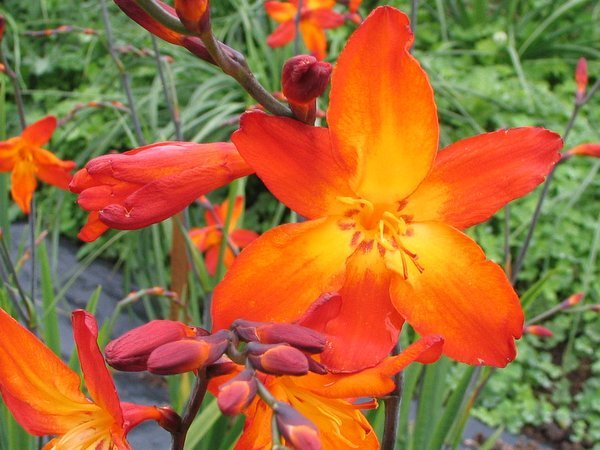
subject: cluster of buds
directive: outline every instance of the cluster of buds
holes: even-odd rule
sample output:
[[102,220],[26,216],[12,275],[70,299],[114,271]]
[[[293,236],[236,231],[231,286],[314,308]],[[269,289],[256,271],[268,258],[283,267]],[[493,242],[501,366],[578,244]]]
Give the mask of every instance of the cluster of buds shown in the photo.
[[106,361],[114,368],[123,371],[147,371],[160,375],[205,371],[205,377],[212,378],[227,375],[231,379],[219,385],[217,395],[218,405],[224,415],[233,416],[241,413],[259,396],[271,407],[275,416],[274,424],[282,437],[296,448],[320,448],[317,427],[290,406],[275,399],[260,381],[270,376],[301,376],[312,372],[325,375],[327,369],[310,356],[323,352],[327,342],[324,336],[306,327],[292,324],[253,322],[244,320],[236,320],[229,330],[221,330],[211,334],[204,329],[169,320],[154,320],[130,331],[109,343],[105,350]]
[[282,86],[283,94],[287,100],[292,111],[296,118],[310,125],[314,124],[317,112],[316,103],[318,97],[322,95],[328,86],[332,71],[332,65],[326,62],[318,61],[314,56],[306,55],[298,55],[287,60],[283,67],[282,74]]

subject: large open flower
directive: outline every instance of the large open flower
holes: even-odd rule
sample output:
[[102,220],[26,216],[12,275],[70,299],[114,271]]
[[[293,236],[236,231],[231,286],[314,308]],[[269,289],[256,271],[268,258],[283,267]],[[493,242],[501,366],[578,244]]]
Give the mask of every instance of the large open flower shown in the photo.
[[[276,399],[289,404],[317,427],[323,450],[363,449],[372,450],[380,448],[377,437],[371,426],[362,413],[360,409],[369,409],[377,404],[364,401],[369,397],[381,397],[392,391],[395,385],[391,378],[396,374],[415,361],[426,363],[434,362],[441,354],[442,339],[438,336],[426,336],[405,349],[400,355],[387,358],[375,367],[351,374],[334,374],[320,375],[313,373],[303,376],[263,376],[262,382]],[[242,435],[236,446],[236,450],[249,450],[270,448],[272,436],[271,431],[272,410],[260,399],[256,398],[244,413],[247,417]],[[222,383],[231,376],[223,376],[210,381],[213,387]],[[362,402],[353,402],[357,398],[362,398]]]
[[[307,48],[319,61],[326,57],[327,42],[324,30],[339,27],[344,23],[344,16],[334,11],[335,0],[303,0],[299,20],[299,31]],[[272,47],[279,47],[287,44],[293,40],[296,35],[296,18],[298,14],[298,0],[290,0],[289,2],[267,1],[265,7],[267,14],[280,24],[272,34],[268,36],[267,43]]]
[[[280,201],[310,220],[305,222],[282,225],[262,235],[242,252],[214,294],[213,315],[216,329],[227,327],[236,318],[264,321],[295,321],[311,308],[322,308],[321,331],[330,336],[333,344],[322,357],[331,368],[344,371],[377,364],[390,350],[405,319],[422,335],[439,334],[445,338],[444,354],[467,363],[503,366],[515,357],[514,339],[522,334],[523,316],[518,297],[500,267],[487,259],[479,246],[460,230],[488,219],[506,203],[531,191],[541,182],[559,158],[560,136],[544,129],[532,127],[495,131],[459,141],[438,153],[438,122],[433,92],[424,71],[408,51],[413,39],[407,16],[390,6],[376,9],[350,38],[333,73],[327,128],[311,127],[294,120],[255,112],[246,113],[232,139],[242,156]],[[313,304],[324,292],[340,294],[323,297]]]
[[40,436],[49,435],[59,435],[45,446],[45,450],[63,449],[82,450],[88,449],[123,450],[130,448],[125,436],[129,430],[145,420],[170,421],[177,417],[171,409],[120,402],[112,379],[106,367],[96,341],[98,330],[94,317],[80,309],[72,314],[75,340],[86,386],[92,400],[88,400],[80,389],[80,377],[31,333],[0,308],[0,392],[5,403],[18,422],[31,434]]
[[71,171],[76,164],[72,161],[62,161],[46,149],[42,148],[50,139],[56,127],[57,122],[55,116],[47,116],[30,125],[24,129],[20,136],[14,137],[0,143],[0,172],[12,172],[11,179],[11,193],[13,198],[23,212],[29,214],[32,197],[37,185],[36,178],[63,189],[68,189],[68,185],[71,178]]

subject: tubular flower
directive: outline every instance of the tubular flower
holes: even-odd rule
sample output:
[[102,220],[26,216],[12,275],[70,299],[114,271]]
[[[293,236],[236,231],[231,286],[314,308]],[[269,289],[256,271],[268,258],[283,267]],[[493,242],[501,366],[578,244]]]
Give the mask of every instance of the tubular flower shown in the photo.
[[11,179],[11,193],[13,198],[23,212],[27,214],[30,212],[30,206],[32,197],[37,185],[36,178],[63,189],[68,189],[68,184],[72,177],[70,173],[76,164],[72,161],[62,161],[47,150],[42,148],[50,139],[56,127],[57,122],[55,116],[47,116],[42,119],[30,125],[24,129],[20,136],[11,138],[6,141],[0,142],[0,172],[12,172]]
[[[344,16],[332,10],[335,4],[335,0],[303,0],[300,15],[299,29],[304,42],[308,49],[319,61],[326,57],[327,42],[324,30],[340,27],[344,22]],[[296,34],[296,18],[298,14],[298,0],[290,0],[289,2],[267,1],[265,7],[267,14],[273,19],[280,24],[276,29],[267,39],[267,44],[272,47],[279,47],[287,44],[293,40]]]
[[[375,367],[351,374],[336,374],[320,375],[312,373],[302,376],[261,377],[261,381],[277,400],[287,403],[317,427],[322,446],[324,450],[361,449],[379,449],[379,444],[375,433],[360,410],[374,408],[375,402],[355,403],[351,399],[362,397],[381,397],[394,389],[393,376],[414,361],[429,363],[435,361],[440,355],[442,344],[440,336],[427,336],[408,347],[399,355],[387,358]],[[272,411],[260,398],[255,398],[245,412],[247,417],[243,433],[235,448],[238,450],[270,448]],[[213,379],[211,386],[221,385],[232,376],[226,376]]]
[[179,212],[199,196],[226,184],[235,179],[252,173],[252,169],[246,164],[232,144],[226,143],[199,144],[186,142],[161,142],[142,147],[120,154],[103,155],[88,162],[84,168],[76,173],[69,187],[74,192],[79,194],[78,203],[83,209],[90,212],[88,220],[78,236],[85,241],[93,241],[109,228],[128,230],[141,228],[163,220]]
[[[214,213],[208,210],[205,215],[207,226],[199,228],[192,228],[189,232],[189,236],[200,252],[205,253],[205,262],[207,270],[210,275],[215,275],[219,258],[220,247],[223,237],[222,228],[226,221],[229,207],[229,203],[226,199],[221,205],[214,205]],[[244,198],[238,195],[235,199],[227,232],[228,238],[231,244],[240,249],[245,247],[258,237],[258,234],[250,230],[236,228],[240,217],[244,207]],[[235,258],[233,251],[228,245],[224,255],[224,261],[225,267],[229,268],[233,262]]]
[[127,432],[143,421],[155,420],[168,428],[176,425],[176,416],[170,409],[153,407],[120,402],[112,379],[107,369],[97,344],[97,325],[93,316],[81,310],[75,311],[72,316],[74,335],[84,379],[91,401],[79,389],[80,378],[48,348],[4,311],[0,309],[0,392],[5,403],[17,421],[28,433],[39,436],[59,435],[45,446],[44,450],[63,449],[83,450],[91,448],[106,450],[121,450],[131,448],[126,440]]
[[214,327],[226,328],[236,319],[293,323],[312,307],[321,309],[320,331],[330,336],[331,345],[322,355],[322,360],[331,370],[350,371],[375,365],[392,349],[404,319],[421,335],[438,334],[445,339],[444,354],[465,363],[504,366],[515,357],[514,339],[522,335],[523,315],[519,300],[499,265],[487,260],[481,248],[460,230],[484,221],[510,201],[536,188],[559,158],[560,136],[547,130],[530,127],[496,131],[458,141],[438,153],[438,122],[433,93],[425,73],[408,50],[413,40],[407,15],[390,7],[377,8],[351,36],[333,72],[327,128],[312,127],[287,118],[269,116],[259,112],[245,113],[232,141],[273,194],[308,221],[279,226],[260,236],[239,255],[222,283],[215,290],[213,304]]

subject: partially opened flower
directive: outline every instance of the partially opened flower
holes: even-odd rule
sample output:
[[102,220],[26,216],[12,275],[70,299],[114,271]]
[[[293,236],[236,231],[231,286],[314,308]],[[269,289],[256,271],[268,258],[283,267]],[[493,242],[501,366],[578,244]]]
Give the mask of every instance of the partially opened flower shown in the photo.
[[263,234],[241,253],[213,295],[213,316],[216,329],[228,327],[236,319],[293,323],[313,307],[321,309],[320,331],[330,336],[331,345],[321,356],[327,367],[345,372],[376,365],[391,350],[405,319],[420,335],[439,334],[445,339],[444,354],[466,363],[504,366],[515,357],[514,339],[522,335],[523,315],[518,298],[499,265],[487,260],[481,248],[461,230],[484,221],[510,201],[532,191],[544,178],[559,158],[560,136],[547,130],[530,127],[496,131],[458,141],[438,153],[439,128],[433,92],[425,73],[409,52],[413,39],[407,15],[390,7],[377,8],[351,36],[333,72],[327,128],[311,127],[294,120],[255,112],[246,113],[231,140],[274,195],[308,221],[279,226]]
[[[207,270],[210,275],[215,275],[219,259],[219,255],[221,244],[223,237],[223,228],[226,222],[229,207],[229,203],[226,199],[221,205],[215,205],[213,211],[206,211],[205,216],[205,220],[208,226],[190,229],[189,236],[200,252],[205,253],[205,262]],[[238,195],[235,199],[227,232],[228,239],[230,244],[226,248],[224,255],[224,264],[226,268],[230,267],[236,257],[230,245],[233,245],[237,250],[245,247],[258,237],[257,233],[251,230],[237,228],[237,224],[244,209],[244,198]]]
[[[336,374],[320,375],[312,373],[302,376],[258,376],[264,385],[277,400],[288,404],[317,427],[322,448],[326,450],[359,449],[378,449],[379,445],[375,432],[360,410],[375,407],[375,402],[369,401],[365,402],[365,397],[381,397],[393,390],[395,385],[391,378],[411,363],[417,361],[428,363],[434,362],[441,354],[442,340],[439,336],[427,336],[408,347],[399,355],[387,358],[375,367],[351,374]],[[256,397],[245,412],[247,417],[242,435],[236,446],[236,450],[270,448],[272,411],[262,400]],[[229,395],[231,386],[227,381],[232,375],[217,378],[212,381],[212,386],[219,385],[224,386],[218,395]],[[284,424],[290,433],[294,434],[294,423]],[[362,403],[353,401],[357,398],[363,398]],[[286,416],[281,421],[285,422]]]
[[95,449],[130,449],[125,436],[129,431],[143,421],[156,420],[164,427],[174,431],[178,425],[179,418],[171,409],[120,402],[112,379],[107,369],[97,344],[97,325],[93,316],[81,310],[75,311],[72,316],[74,335],[84,379],[91,400],[86,397],[80,389],[80,377],[31,333],[0,308],[0,392],[6,405],[17,421],[28,433],[39,436],[56,435],[44,448],[45,450],[62,449],[78,450]]
[[161,142],[142,147],[120,154],[110,154],[95,158],[86,164],[85,168],[76,173],[70,185],[71,190],[79,194],[78,203],[83,209],[90,212],[88,220],[78,236],[85,241],[93,241],[109,228],[129,230],[141,228],[161,221],[179,212],[201,195],[224,185],[237,178],[250,174],[252,170],[241,157],[232,144],[228,143],[199,144],[187,142]]
[[[304,0],[301,5],[299,28],[302,38],[307,48],[319,61],[326,57],[327,42],[324,30],[339,27],[344,23],[344,16],[334,11],[335,0]],[[272,34],[267,37],[267,44],[272,47],[279,47],[290,43],[296,35],[296,18],[298,14],[298,0],[290,0],[289,2],[269,1],[265,2],[265,8],[268,15],[280,24]]]
[[27,214],[30,212],[30,207],[33,194],[37,186],[37,179],[63,189],[68,189],[68,185],[72,177],[70,172],[76,164],[72,161],[62,161],[46,149],[42,148],[50,139],[56,127],[57,122],[55,116],[47,116],[42,119],[30,125],[24,129],[20,136],[11,138],[6,141],[0,142],[0,172],[12,172],[11,179],[11,193],[13,198],[23,212]]
[[600,143],[584,143],[586,144],[581,144],[574,147],[570,149],[566,152],[564,154],[568,156],[583,156],[596,157],[596,158],[600,157]]

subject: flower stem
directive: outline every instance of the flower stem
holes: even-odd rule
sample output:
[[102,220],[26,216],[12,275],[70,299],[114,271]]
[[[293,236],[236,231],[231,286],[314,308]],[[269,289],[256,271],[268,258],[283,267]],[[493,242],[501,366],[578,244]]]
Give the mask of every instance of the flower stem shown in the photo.
[[[399,425],[399,417],[400,405],[402,397],[402,389],[403,381],[402,372],[398,372],[393,379],[395,386],[394,390],[383,399],[385,406],[385,415],[384,428],[381,446],[381,450],[394,450],[396,446],[397,437]],[[400,347],[398,343],[391,354],[396,355],[400,353]]]
[[18,113],[19,121],[22,131],[26,126],[26,122],[23,98],[21,89],[17,74],[13,71],[2,49],[1,40],[0,42],[0,61],[4,66],[4,71],[10,80],[13,87],[13,91]]
[[206,369],[202,369],[198,373],[191,396],[183,414],[181,426],[178,432],[173,433],[173,440],[171,450],[183,450],[188,431],[200,408],[206,393],[208,385],[208,378],[206,375]]
[[303,4],[303,0],[297,0],[297,11],[294,20],[295,33],[294,38],[294,54],[296,55],[300,54],[300,24],[302,13]]

